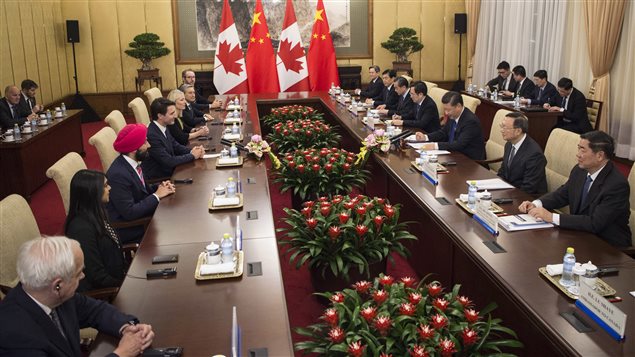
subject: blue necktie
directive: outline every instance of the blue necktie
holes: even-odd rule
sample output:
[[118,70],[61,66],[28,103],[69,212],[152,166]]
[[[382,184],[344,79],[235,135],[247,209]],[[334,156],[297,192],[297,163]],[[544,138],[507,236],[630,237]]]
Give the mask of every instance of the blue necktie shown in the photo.
[[421,105],[422,104],[417,104],[417,107],[415,115],[415,120],[418,119],[418,115]]
[[453,143],[455,134],[456,126],[456,121],[451,119],[450,122],[449,142],[449,143]]
[[588,193],[590,186],[593,180],[592,179],[590,175],[587,175],[585,182],[583,186],[581,197],[580,209],[585,206]]

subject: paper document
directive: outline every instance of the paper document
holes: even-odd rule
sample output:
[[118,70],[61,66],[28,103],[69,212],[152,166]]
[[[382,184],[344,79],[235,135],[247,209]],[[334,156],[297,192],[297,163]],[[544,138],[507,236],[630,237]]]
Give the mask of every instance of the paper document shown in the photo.
[[537,220],[531,216],[527,214],[520,214],[518,215],[511,215],[507,216],[499,217],[499,225],[503,227],[505,230],[510,231],[528,230],[539,229],[552,228],[553,224],[545,222],[541,220]]
[[[423,150],[424,151],[425,151],[427,155],[435,155],[437,156],[442,155],[446,155],[451,154],[451,152],[446,150]],[[420,154],[422,150],[416,150]],[[416,144],[408,144],[411,145],[418,145]]]
[[511,185],[499,178],[494,179],[478,180],[468,180],[465,182],[469,185],[471,181],[475,181],[477,186],[478,190],[489,190],[510,189],[515,187]]
[[203,159],[208,159],[220,157],[221,154],[219,153],[215,153],[217,154],[205,154],[203,155]]

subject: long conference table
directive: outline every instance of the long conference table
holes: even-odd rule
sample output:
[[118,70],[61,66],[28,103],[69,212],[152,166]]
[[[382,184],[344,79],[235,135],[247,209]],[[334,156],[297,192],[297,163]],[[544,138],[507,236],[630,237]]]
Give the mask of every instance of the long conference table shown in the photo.
[[[502,230],[497,237],[485,230],[455,203],[454,199],[466,191],[466,180],[494,178],[494,174],[459,153],[441,157],[440,161],[456,161],[457,165],[448,167],[449,173],[440,176],[436,186],[411,169],[410,163],[415,157],[414,150],[394,150],[387,154],[374,154],[368,162],[371,178],[365,189],[366,194],[387,197],[394,204],[403,204],[401,220],[414,222],[408,228],[420,239],[410,245],[411,256],[408,260],[420,277],[430,273],[449,289],[452,284],[461,284],[461,293],[468,296],[481,308],[493,300],[498,306],[492,316],[503,318],[504,325],[514,329],[526,347],[511,352],[527,356],[634,356],[635,300],[628,292],[635,290],[635,261],[592,234],[569,230],[551,229],[510,233]],[[251,356],[266,350],[270,356],[292,356],[293,352],[268,189],[265,164],[248,160],[240,170],[215,169],[215,159],[196,161],[177,168],[173,178],[194,178],[194,184],[177,186],[176,194],[163,200],[158,208],[114,304],[124,311],[137,315],[141,321],[152,324],[156,334],[154,346],[183,346],[185,356],[210,356],[217,353],[230,355],[231,307],[237,306],[239,323],[242,330],[242,355]],[[619,342],[614,340],[541,275],[537,268],[560,262],[567,246],[574,246],[578,261],[591,261],[601,267],[617,267],[619,275],[603,277],[624,300],[614,305],[632,318],[627,321],[626,340]],[[291,104],[309,105],[325,113],[325,120],[337,126],[342,138],[342,148],[358,151],[361,140],[371,132],[357,117],[322,91],[241,96],[246,105],[244,133],[260,133],[259,118],[268,113],[272,107]],[[243,229],[245,262],[243,278],[199,282],[193,277],[197,256],[211,240],[219,240],[224,232],[233,233],[237,225]],[[209,213],[207,207],[212,187],[224,183],[230,175],[236,176],[239,170],[246,204],[241,210]],[[150,263],[153,255],[180,254],[177,277],[171,279],[145,280],[145,270],[158,267]],[[516,213],[520,202],[534,198],[517,189],[493,191],[493,198],[512,197],[513,203],[502,206],[507,213]],[[113,349],[117,339],[99,335],[93,355],[101,355]],[[575,312],[579,320],[592,331],[580,333],[559,314]],[[218,143],[221,126],[210,126],[213,140],[206,144],[221,149]],[[255,263],[261,263],[262,275],[248,276]]]

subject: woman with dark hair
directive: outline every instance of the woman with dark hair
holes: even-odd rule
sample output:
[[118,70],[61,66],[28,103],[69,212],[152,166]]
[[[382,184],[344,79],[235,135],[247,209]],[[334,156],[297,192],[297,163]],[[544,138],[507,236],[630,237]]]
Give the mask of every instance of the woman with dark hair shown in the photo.
[[110,225],[104,205],[108,202],[110,188],[105,175],[101,172],[90,170],[80,170],[73,176],[70,186],[70,198],[69,211],[65,224],[65,236],[79,241],[84,255],[85,278],[80,280],[78,291],[86,291],[109,287],[119,287],[123,281],[127,268],[116,231]]

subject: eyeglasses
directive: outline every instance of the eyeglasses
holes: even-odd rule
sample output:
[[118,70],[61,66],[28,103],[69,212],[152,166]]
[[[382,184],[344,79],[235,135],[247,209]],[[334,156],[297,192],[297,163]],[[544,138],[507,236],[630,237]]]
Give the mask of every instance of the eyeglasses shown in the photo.
[[499,125],[499,126],[501,130],[512,130],[516,128],[513,127],[507,127],[502,124]]

